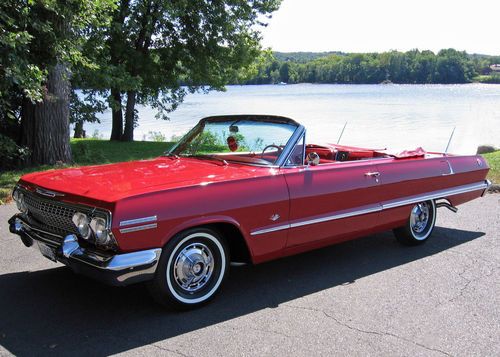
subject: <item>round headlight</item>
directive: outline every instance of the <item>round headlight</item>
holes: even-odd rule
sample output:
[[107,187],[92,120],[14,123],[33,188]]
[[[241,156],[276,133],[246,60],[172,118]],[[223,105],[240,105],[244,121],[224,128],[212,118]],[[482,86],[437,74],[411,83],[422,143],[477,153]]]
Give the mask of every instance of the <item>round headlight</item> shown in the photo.
[[16,203],[17,208],[23,213],[27,212],[27,207],[25,203],[24,194],[22,193],[17,190],[13,192],[13,197]]
[[91,222],[90,225],[95,235],[96,242],[99,244],[106,244],[108,241],[109,236],[108,231],[106,227],[106,223],[105,219],[98,217],[94,217]]
[[19,190],[15,189],[14,189],[12,193],[12,197],[15,202],[17,202],[19,199],[19,192],[20,194]]
[[88,216],[83,213],[79,212],[76,212],[73,217],[72,220],[81,235],[84,239],[88,239],[90,236],[91,230],[90,232],[89,220]]

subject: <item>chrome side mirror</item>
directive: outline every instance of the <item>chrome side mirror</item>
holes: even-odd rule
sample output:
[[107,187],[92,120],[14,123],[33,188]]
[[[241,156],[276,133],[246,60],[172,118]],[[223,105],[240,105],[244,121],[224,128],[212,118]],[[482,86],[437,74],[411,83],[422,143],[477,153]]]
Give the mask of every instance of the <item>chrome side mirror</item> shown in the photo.
[[307,156],[306,161],[307,165],[314,166],[318,165],[320,162],[320,156],[315,152],[311,152],[307,154]]

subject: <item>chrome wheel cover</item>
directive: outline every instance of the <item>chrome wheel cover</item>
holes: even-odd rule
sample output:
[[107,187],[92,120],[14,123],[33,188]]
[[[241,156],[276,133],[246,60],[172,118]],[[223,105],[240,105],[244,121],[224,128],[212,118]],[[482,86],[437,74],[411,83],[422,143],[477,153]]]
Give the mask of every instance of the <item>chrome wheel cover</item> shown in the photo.
[[426,202],[421,202],[423,203],[419,203],[413,207],[410,216],[410,228],[413,234],[416,239],[424,239],[427,235],[428,230],[431,217],[431,209],[430,205]]
[[192,243],[183,248],[175,259],[173,267],[173,278],[178,287],[187,293],[193,293],[203,288],[210,279],[214,270],[214,258],[211,250],[204,243]]

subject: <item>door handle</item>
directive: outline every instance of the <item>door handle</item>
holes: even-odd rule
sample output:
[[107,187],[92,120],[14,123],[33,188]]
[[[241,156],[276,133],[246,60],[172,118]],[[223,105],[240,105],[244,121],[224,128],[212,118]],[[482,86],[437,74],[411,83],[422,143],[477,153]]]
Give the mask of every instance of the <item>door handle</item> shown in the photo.
[[379,177],[380,175],[380,173],[378,172],[368,172],[364,174],[365,176],[374,177]]

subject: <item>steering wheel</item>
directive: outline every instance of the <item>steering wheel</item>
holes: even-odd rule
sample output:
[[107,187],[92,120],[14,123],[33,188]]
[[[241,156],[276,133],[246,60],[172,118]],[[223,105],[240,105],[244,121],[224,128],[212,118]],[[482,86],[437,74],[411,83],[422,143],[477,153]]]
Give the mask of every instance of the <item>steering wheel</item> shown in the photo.
[[261,157],[262,159],[264,156],[265,151],[269,148],[276,148],[278,151],[278,156],[281,151],[282,151],[281,147],[277,145],[271,144],[272,145],[268,145],[262,150]]

